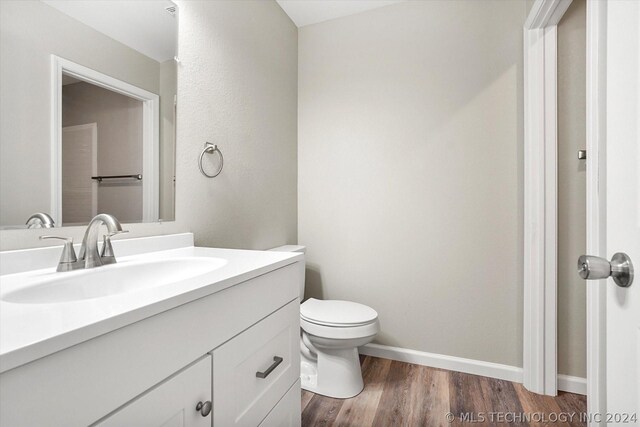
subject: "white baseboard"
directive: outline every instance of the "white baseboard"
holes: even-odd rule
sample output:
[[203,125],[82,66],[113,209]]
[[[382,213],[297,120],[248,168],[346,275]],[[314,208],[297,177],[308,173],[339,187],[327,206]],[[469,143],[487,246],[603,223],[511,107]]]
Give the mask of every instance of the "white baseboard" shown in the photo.
[[506,365],[451,356],[431,353],[371,343],[359,348],[361,354],[384,358],[431,367],[500,379],[521,383],[523,376],[523,372],[522,368]]
[[[522,383],[523,377],[523,369],[519,367],[446,355],[425,352],[371,343],[359,348],[361,354],[426,366],[488,377]],[[558,390],[582,394],[586,394],[586,380],[582,378],[563,375],[558,375]]]
[[585,395],[587,394],[587,385],[586,378],[584,378],[559,374],[557,378],[557,383],[558,389],[567,392]]

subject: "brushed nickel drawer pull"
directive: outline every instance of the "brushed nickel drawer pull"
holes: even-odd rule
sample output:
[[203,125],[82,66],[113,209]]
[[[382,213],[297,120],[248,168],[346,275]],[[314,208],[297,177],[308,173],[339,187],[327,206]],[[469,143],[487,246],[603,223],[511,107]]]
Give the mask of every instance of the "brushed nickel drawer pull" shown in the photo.
[[258,371],[257,373],[256,371],[256,377],[259,378],[264,379],[281,363],[282,363],[283,359],[282,357],[274,356],[274,359],[273,357],[274,362],[266,371],[262,372]]

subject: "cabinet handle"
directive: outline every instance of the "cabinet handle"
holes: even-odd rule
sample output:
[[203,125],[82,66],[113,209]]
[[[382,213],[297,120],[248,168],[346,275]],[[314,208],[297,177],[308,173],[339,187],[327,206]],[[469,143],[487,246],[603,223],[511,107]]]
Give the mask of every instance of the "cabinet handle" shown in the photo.
[[200,411],[200,412],[203,417],[207,417],[211,412],[212,408],[212,403],[211,401],[207,401],[203,403],[201,400],[196,406],[196,411]]
[[281,363],[282,363],[283,359],[282,357],[274,356],[273,360],[274,360],[273,364],[265,371],[264,372],[260,372],[260,371],[256,372],[256,377],[263,379],[264,379]]

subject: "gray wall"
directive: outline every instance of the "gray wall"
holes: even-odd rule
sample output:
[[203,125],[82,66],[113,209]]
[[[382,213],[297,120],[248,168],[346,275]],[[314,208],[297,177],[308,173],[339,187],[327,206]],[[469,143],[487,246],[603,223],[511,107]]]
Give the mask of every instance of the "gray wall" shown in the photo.
[[[127,237],[166,234],[182,231],[194,231],[199,245],[261,249],[297,241],[297,123],[297,29],[276,3],[271,1],[178,1],[180,9],[178,87],[178,121],[176,176],[176,222],[127,225],[131,232]],[[217,179],[205,179],[197,169],[196,160],[206,140],[219,144],[225,156],[225,169]],[[37,236],[51,231],[18,230],[0,231],[0,250],[40,246]],[[42,112],[36,117],[29,115],[30,109],[24,108],[21,115],[12,114],[12,119],[48,129],[49,111],[46,101]],[[57,230],[56,234],[66,235],[81,239],[85,227],[71,227]],[[31,89],[41,94],[49,94],[48,81]],[[35,34],[21,35],[21,30],[16,29],[16,36],[36,38]],[[48,131],[43,131],[37,140],[49,139]]]
[[559,24],[558,30],[558,214],[558,371],[562,374],[586,377],[586,289],[584,281],[577,276],[575,269],[576,260],[586,250],[586,182],[585,161],[577,159],[577,150],[585,148],[586,134],[586,0],[574,0]]
[[38,1],[26,0],[2,0],[0,4],[0,88],[2,92],[0,99],[0,202],[0,224],[24,224],[27,215],[34,212],[50,212],[50,154],[51,136],[50,132],[51,112],[51,53],[65,58],[155,93],[159,92],[159,63]]
[[531,10],[533,5],[535,2],[535,0],[525,0],[525,9],[526,11],[525,20]]
[[[189,225],[194,232],[198,244],[262,249],[297,241],[297,52],[297,28],[274,1],[181,1],[179,54],[177,174],[176,214],[179,222]],[[225,157],[224,170],[216,179],[206,179],[195,164],[206,140],[218,145]],[[213,156],[207,156],[206,168],[214,169]]]
[[[141,173],[143,162],[143,105],[141,101],[129,97],[85,82],[62,86],[62,127],[93,123],[97,123],[97,154],[99,175],[124,175]],[[113,214],[122,222],[141,222],[143,202],[142,181],[127,180],[107,181],[98,184],[98,212],[107,212]],[[86,221],[90,221],[90,216]]]
[[378,311],[381,324],[379,343],[424,351],[520,366],[522,362],[522,133],[522,30],[526,9],[520,1],[433,1],[403,2],[356,15],[299,29],[299,243],[308,246],[307,296],[353,300],[370,305]]

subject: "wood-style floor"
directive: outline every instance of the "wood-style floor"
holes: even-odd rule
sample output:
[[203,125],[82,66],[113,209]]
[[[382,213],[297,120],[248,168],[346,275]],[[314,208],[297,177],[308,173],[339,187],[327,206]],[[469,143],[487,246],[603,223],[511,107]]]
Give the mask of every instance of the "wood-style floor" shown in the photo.
[[[330,398],[303,391],[302,396],[302,427],[329,426],[347,426],[362,427],[375,426],[388,427],[403,426],[524,425],[581,426],[586,425],[579,417],[586,412],[586,396],[562,392],[556,397],[543,396],[528,392],[521,384],[495,379],[366,356],[361,356],[362,369],[365,385],[364,390],[355,398],[343,400]],[[452,423],[446,418],[450,412],[449,418],[454,417]]]

